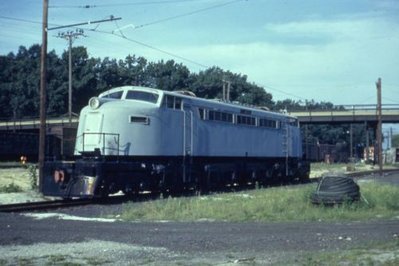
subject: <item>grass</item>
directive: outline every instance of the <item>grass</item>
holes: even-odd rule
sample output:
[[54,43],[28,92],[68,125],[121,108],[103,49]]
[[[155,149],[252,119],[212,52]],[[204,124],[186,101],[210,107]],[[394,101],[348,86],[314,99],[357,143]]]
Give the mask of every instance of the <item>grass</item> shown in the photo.
[[[31,163],[23,165],[19,164],[19,166],[11,167],[1,167],[4,166],[4,163],[0,163],[0,189],[0,193],[20,192],[32,190],[37,190],[38,169],[36,164],[31,164]],[[10,164],[6,164],[8,166]]]
[[304,265],[368,265],[384,265],[388,266],[399,265],[399,240],[395,240],[387,243],[376,243],[368,244],[368,246],[355,248],[347,250],[330,252],[326,251],[320,252],[310,252],[290,262],[286,261],[287,264]]
[[8,193],[21,192],[24,190],[21,187],[13,183],[3,186],[0,186],[0,193]]
[[123,205],[123,209],[120,217],[125,220],[159,221],[161,220],[184,221],[212,220],[221,221],[236,221],[240,222],[249,221],[272,222],[305,221],[349,221],[399,217],[399,187],[386,185],[375,182],[360,183],[363,200],[350,204],[332,207],[316,206],[310,202],[310,195],[316,189],[316,184],[260,189],[236,193],[225,193],[206,196],[171,198],[140,203],[128,203]]

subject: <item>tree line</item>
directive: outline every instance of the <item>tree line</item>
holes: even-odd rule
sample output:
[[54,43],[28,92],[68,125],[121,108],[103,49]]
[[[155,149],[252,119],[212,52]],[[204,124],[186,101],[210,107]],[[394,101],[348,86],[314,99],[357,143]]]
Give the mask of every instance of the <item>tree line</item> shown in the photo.
[[[290,99],[274,102],[271,94],[262,87],[248,81],[247,76],[226,71],[218,67],[212,67],[194,74],[184,65],[173,60],[150,62],[143,57],[138,57],[134,55],[129,55],[123,60],[118,60],[107,57],[102,59],[90,57],[86,48],[81,46],[72,48],[73,111],[78,113],[81,108],[86,105],[89,98],[113,87],[130,85],[153,87],[168,91],[179,90],[189,90],[195,93],[198,97],[207,98],[222,98],[223,79],[231,82],[230,100],[246,104],[260,106],[265,106],[273,110],[290,109],[300,110],[306,108],[311,110],[320,109],[329,109],[334,108],[332,104],[327,102],[318,103],[311,100],[304,103]],[[40,62],[40,45],[36,44],[28,48],[20,46],[16,54],[12,53],[0,56],[0,118],[5,119],[38,116],[39,112]],[[51,116],[58,116],[66,113],[68,108],[68,54],[66,50],[60,57],[53,51],[48,53],[47,88],[47,113]]]
[[[223,79],[231,82],[230,100],[246,104],[267,107],[272,110],[286,109],[291,110],[316,110],[320,109],[329,110],[335,108],[331,102],[316,102],[312,100],[303,102],[289,99],[274,102],[271,94],[262,87],[248,81],[247,76],[227,71],[215,66],[196,73],[191,72],[186,66],[173,60],[151,62],[143,57],[128,54],[124,60],[118,60],[107,57],[103,58],[96,58],[90,57],[86,48],[80,46],[72,48],[73,112],[78,113],[87,103],[89,98],[113,87],[131,85],[153,87],[168,91],[179,90],[189,90],[195,93],[198,97],[207,98],[222,98]],[[16,119],[39,116],[40,60],[41,47],[38,43],[28,48],[20,46],[17,52],[4,55],[0,55],[0,119]],[[60,116],[66,114],[68,110],[68,51],[63,52],[59,57],[54,50],[48,53],[47,60],[47,116]],[[334,144],[341,141],[348,142],[347,128],[342,127],[336,128],[325,126],[311,126],[306,137],[316,138],[324,143]]]
[[[195,93],[198,97],[209,98],[221,98],[223,83],[223,79],[231,81],[232,87],[230,97],[233,101],[238,101],[242,103],[273,107],[272,95],[268,93],[261,87],[249,82],[246,75],[236,74],[229,71],[225,71],[217,67],[212,67],[198,73],[191,73],[185,65],[171,60],[166,61],[150,62],[144,58],[129,54],[124,60],[118,60],[107,57],[102,59],[90,57],[85,47],[73,47],[72,51],[73,101],[73,111],[78,113],[81,108],[86,105],[89,98],[113,87],[128,85],[132,85],[152,87],[170,91],[175,90],[189,90]],[[16,54],[12,53],[0,57],[0,118],[18,118],[38,116],[39,112],[40,58],[40,45],[34,45],[29,48],[21,46]],[[58,116],[66,113],[68,109],[68,55],[66,51],[59,57],[55,51],[48,52],[47,75],[47,113],[51,116]]]

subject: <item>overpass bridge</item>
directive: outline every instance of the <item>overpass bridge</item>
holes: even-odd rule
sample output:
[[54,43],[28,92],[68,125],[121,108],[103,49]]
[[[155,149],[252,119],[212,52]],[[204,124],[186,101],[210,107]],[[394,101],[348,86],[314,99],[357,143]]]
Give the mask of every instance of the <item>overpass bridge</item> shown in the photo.
[[[290,110],[286,112],[290,115],[297,117],[301,125],[310,124],[338,124],[367,123],[371,125],[377,124],[378,120],[377,105],[340,105],[326,110]],[[40,118],[27,118],[25,119],[20,119],[0,121],[0,131],[10,131],[33,130],[40,128]],[[78,123],[78,117],[74,116],[70,121],[68,117],[48,117],[46,121],[47,128],[51,133],[53,128],[65,127],[76,128]],[[392,104],[388,105],[382,105],[382,123],[399,123],[399,104]]]
[[[40,130],[40,119],[36,117],[34,118],[17,119],[0,121],[0,131],[19,131]],[[50,129],[61,127],[61,128],[65,127],[69,127],[76,128],[78,123],[79,117],[72,117],[71,120],[67,117],[48,117],[46,120],[46,126],[49,131],[53,131]]]
[[[287,113],[298,118],[301,125],[310,124],[342,124],[365,123],[372,125],[376,125],[378,121],[377,105],[342,105],[326,110],[301,110],[297,111],[293,110],[288,111]],[[382,123],[399,123],[399,104],[382,105]]]
[[[38,118],[26,118],[28,119],[23,119],[4,121],[0,121],[0,160],[18,160],[21,155],[27,156],[30,161],[36,161],[38,156],[39,141],[40,119]],[[46,120],[46,146],[45,150],[46,156],[69,156],[73,154],[78,122],[78,117],[73,117],[70,121],[68,117],[48,117]]]

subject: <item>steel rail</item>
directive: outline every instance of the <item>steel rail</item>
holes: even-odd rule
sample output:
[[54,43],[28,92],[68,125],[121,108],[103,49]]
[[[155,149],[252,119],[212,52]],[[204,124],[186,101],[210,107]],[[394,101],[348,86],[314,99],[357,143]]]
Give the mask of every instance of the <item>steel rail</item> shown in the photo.
[[56,200],[46,201],[30,202],[20,203],[6,204],[0,205],[0,212],[17,212],[30,211],[50,209],[62,208],[74,206],[85,205],[93,203],[93,199],[76,199],[72,200]]
[[[370,175],[379,175],[379,169],[375,169],[377,170],[370,170],[358,172],[348,173],[344,174],[349,177],[353,177],[357,178]],[[385,169],[381,172],[384,174],[388,174],[392,173],[399,172],[399,169],[395,168],[397,169]]]
[[116,196],[111,196],[104,198],[97,198],[75,199],[66,199],[54,200],[31,202],[20,203],[6,204],[0,205],[0,212],[22,212],[26,211],[47,210],[51,209],[64,208],[76,206],[80,206],[92,204],[118,204],[123,203],[129,201],[141,201],[147,197],[144,195],[136,196],[137,198],[131,196],[121,195]]

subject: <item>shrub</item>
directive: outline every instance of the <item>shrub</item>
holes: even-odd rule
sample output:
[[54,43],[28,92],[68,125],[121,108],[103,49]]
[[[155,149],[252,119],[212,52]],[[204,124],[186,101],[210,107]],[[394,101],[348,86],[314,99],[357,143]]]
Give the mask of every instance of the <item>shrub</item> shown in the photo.
[[28,174],[29,172],[30,184],[32,189],[35,190],[38,188],[37,181],[38,181],[37,166],[36,164],[31,164],[27,166]]
[[13,183],[10,184],[5,186],[0,187],[0,192],[3,193],[8,193],[21,192],[23,191],[21,187]]

